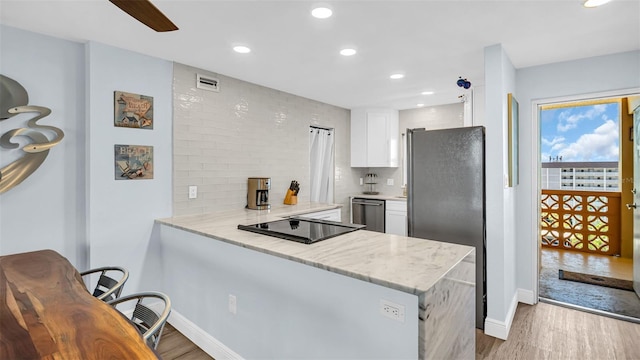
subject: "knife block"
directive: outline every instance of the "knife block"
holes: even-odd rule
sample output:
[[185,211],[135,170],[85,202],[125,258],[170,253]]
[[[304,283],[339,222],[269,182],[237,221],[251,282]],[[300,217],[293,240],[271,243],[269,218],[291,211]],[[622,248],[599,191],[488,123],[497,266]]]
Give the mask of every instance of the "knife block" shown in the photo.
[[293,192],[291,189],[288,189],[284,200],[284,204],[289,205],[296,205],[297,203],[297,197]]

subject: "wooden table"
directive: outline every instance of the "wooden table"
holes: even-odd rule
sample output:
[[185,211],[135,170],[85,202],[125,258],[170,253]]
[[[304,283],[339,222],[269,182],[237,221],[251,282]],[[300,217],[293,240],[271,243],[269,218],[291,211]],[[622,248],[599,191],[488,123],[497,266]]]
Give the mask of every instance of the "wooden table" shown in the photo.
[[33,252],[0,256],[0,359],[158,359],[157,354],[147,346],[140,333],[119,311],[92,296],[87,290],[78,271],[62,256],[51,249]]

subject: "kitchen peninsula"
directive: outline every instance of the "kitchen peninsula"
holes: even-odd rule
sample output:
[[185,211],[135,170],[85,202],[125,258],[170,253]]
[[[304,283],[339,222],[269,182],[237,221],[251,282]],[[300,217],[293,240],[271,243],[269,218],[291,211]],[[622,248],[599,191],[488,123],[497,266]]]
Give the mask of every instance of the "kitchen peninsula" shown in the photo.
[[[160,241],[162,290],[171,296],[174,311],[192,327],[223,344],[241,358],[392,358],[396,359],[475,358],[475,250],[471,247],[360,230],[335,237],[309,245],[240,230],[236,226],[277,220],[291,216],[336,209],[337,205],[305,204],[259,211],[239,210],[212,214],[185,216],[156,220]],[[180,330],[183,325],[173,324]]]

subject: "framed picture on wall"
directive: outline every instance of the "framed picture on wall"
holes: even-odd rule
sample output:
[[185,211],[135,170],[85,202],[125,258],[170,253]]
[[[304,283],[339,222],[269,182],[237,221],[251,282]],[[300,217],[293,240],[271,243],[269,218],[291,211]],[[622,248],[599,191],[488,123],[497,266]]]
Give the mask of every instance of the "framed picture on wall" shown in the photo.
[[519,105],[512,93],[508,93],[508,186],[511,187],[518,185],[519,181],[519,161],[518,146],[519,126],[518,111]]
[[117,127],[122,127],[146,129],[153,129],[153,97],[143,95],[128,93],[120,91],[114,91],[114,125]]
[[136,180],[153,179],[153,146],[131,145],[114,145],[115,171],[115,180]]

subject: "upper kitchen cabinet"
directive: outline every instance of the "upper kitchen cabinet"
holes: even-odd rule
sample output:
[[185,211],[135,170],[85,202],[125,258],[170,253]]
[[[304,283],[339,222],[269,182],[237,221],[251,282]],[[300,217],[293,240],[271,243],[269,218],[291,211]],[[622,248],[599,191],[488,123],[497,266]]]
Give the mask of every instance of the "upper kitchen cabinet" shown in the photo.
[[389,109],[351,109],[351,167],[398,167],[399,149],[399,127],[398,122],[399,116],[397,110]]

